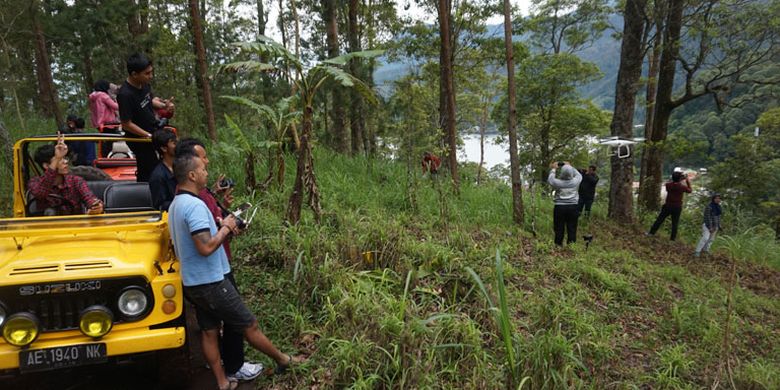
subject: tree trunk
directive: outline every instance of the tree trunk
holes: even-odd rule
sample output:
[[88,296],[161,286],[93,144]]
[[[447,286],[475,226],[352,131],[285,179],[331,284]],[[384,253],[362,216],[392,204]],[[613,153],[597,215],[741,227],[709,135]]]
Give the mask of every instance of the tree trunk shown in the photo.
[[485,131],[488,121],[489,109],[488,111],[489,102],[485,102],[485,106],[480,120],[480,131],[479,135],[480,139],[480,156],[477,175],[476,182],[477,180],[477,185],[481,185],[481,180],[484,163],[484,147]]
[[[364,117],[363,122],[364,125],[363,130],[364,148],[366,155],[373,155],[376,151],[376,141],[377,129],[376,116],[366,112],[367,118]],[[366,24],[367,30],[365,35],[367,39],[367,49],[374,49],[374,38],[375,34],[374,29],[373,4],[373,0],[367,0],[367,16]],[[369,87],[374,88],[374,81],[373,77],[376,60],[372,58],[367,61],[366,81]]]
[[255,158],[254,153],[250,151],[247,155],[245,159],[245,165],[244,167],[246,175],[245,177],[246,183],[246,187],[251,191],[256,188],[257,188],[257,184],[255,172]]
[[444,97],[440,101],[440,109],[441,121],[448,146],[447,155],[448,167],[450,171],[455,192],[459,192],[459,180],[457,158],[457,139],[455,117],[455,97],[452,62],[452,50],[450,34],[451,0],[439,0],[438,8],[440,32],[440,49],[441,69],[440,90]]
[[5,162],[4,161],[9,177],[13,177],[13,143],[9,133],[2,120],[2,112],[0,112],[0,143],[4,145],[2,150]]
[[304,188],[304,178],[306,174],[306,166],[311,157],[310,156],[311,150],[309,141],[312,130],[313,109],[310,105],[306,105],[303,114],[303,124],[302,133],[300,139],[300,146],[298,150],[298,156],[295,181],[293,187],[293,191],[288,202],[287,221],[292,225],[296,225],[300,219]]
[[84,48],[83,59],[83,73],[86,95],[90,94],[94,85],[93,68],[93,64],[92,60],[91,51],[89,48]]
[[[346,132],[345,117],[344,90],[334,82],[331,92],[332,110],[331,109],[332,127],[330,132],[335,150],[341,153],[349,153],[350,147],[348,136]],[[326,24],[326,36],[328,57],[332,58],[339,55],[337,8],[337,0],[323,0],[323,18]]]
[[142,41],[143,37],[142,36],[148,33],[148,0],[133,0],[132,3],[133,12],[130,12],[127,17],[128,29],[132,39],[131,45],[135,51],[149,51],[146,43]]
[[[509,137],[510,168],[511,172],[513,207],[513,219],[516,224],[522,226],[524,218],[524,211],[522,199],[522,183],[520,175],[520,165],[518,153],[516,127],[517,116],[516,105],[516,88],[514,72],[513,37],[511,18],[511,6],[509,0],[504,0],[504,26],[508,90],[507,89],[508,101],[508,122],[507,126]],[[484,134],[484,129],[481,129],[482,138]]]
[[653,121],[652,138],[648,140],[646,147],[646,156],[642,162],[642,172],[647,173],[642,181],[643,186],[640,190],[638,203],[647,209],[657,209],[660,203],[660,189],[663,176],[662,171],[663,157],[663,143],[666,139],[669,120],[673,109],[672,98],[676,68],[676,63],[679,52],[680,37],[684,4],[682,0],[670,0],[669,12],[664,30],[663,47],[660,60],[657,95]]
[[197,60],[198,72],[198,77],[200,81],[202,100],[206,116],[208,133],[210,139],[215,142],[217,138],[214,114],[207,65],[205,47],[203,41],[203,35],[197,0],[189,0],[189,5],[192,27],[192,31],[194,39],[194,47]]
[[39,98],[44,112],[47,116],[54,117],[58,128],[64,127],[65,123],[62,113],[60,109],[55,85],[53,81],[45,37],[43,31],[39,18],[39,6],[37,1],[30,2],[30,8],[33,25],[33,31],[35,38],[35,51],[36,75],[38,80],[39,94]]
[[[627,0],[624,12],[624,25],[623,38],[621,46],[621,58],[616,86],[615,99],[615,107],[611,124],[611,135],[630,139],[633,135],[633,121],[635,109],[635,100],[639,85],[643,60],[642,37],[645,24],[644,19],[646,0]],[[611,171],[608,215],[616,221],[624,223],[632,223],[634,218],[633,207],[633,158],[621,158],[614,154],[611,158]]]
[[[646,101],[644,135],[645,140],[651,140],[654,121],[654,115],[657,87],[658,70],[659,66],[661,50],[661,24],[656,24],[657,32],[654,39],[648,71],[646,95]],[[647,148],[643,149],[640,167],[640,191],[646,187],[645,179],[647,176],[647,172],[645,172],[647,153]]]
[[264,36],[267,22],[267,16],[264,7],[263,0],[256,0],[257,5],[258,27],[258,36]]
[[[363,117],[363,101],[360,95],[356,90],[352,89],[350,93],[351,98],[350,111],[351,146],[351,151],[353,155],[362,153],[364,149],[364,136],[365,120]],[[348,32],[349,52],[361,51],[359,36],[358,16],[359,4],[359,0],[349,0],[348,21]],[[357,77],[362,79],[362,61],[358,59],[353,59],[350,63],[351,73]]]
[[288,48],[286,32],[286,25],[284,17],[284,11],[283,4],[284,0],[279,0],[279,14],[278,18],[279,27],[281,32],[282,46],[286,49]]

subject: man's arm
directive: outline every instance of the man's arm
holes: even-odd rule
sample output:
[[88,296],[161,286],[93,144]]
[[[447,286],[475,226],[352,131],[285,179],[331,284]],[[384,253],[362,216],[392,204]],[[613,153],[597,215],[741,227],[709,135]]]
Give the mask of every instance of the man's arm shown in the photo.
[[57,175],[56,170],[50,168],[45,170],[42,176],[33,178],[28,182],[28,187],[33,197],[38,200],[45,200],[48,195],[52,193],[55,180]]
[[99,214],[103,213],[103,205],[101,201],[94,195],[88,187],[85,180],[79,177],[75,177],[76,181],[76,188],[79,194],[81,200],[88,210],[88,214]]
[[151,138],[152,134],[149,132],[143,129],[130,120],[122,120],[121,123],[123,130],[144,138]]
[[121,125],[123,130],[130,133],[143,138],[151,138],[151,133],[143,129],[132,121],[133,111],[133,105],[134,105],[132,97],[128,96],[124,93],[119,93],[117,96],[117,100]]
[[196,249],[201,256],[209,256],[220,247],[228,236],[236,230],[236,221],[234,216],[231,215],[222,220],[222,224],[218,230],[216,235],[212,236],[208,230],[202,231],[198,231],[192,234],[192,238],[195,244]]

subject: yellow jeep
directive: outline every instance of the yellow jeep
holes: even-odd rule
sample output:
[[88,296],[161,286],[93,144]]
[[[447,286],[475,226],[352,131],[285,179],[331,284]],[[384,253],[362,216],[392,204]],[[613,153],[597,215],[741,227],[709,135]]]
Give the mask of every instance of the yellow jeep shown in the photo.
[[[56,135],[24,138],[14,145],[13,218],[0,220],[0,375],[41,371],[123,360],[141,353],[174,349],[184,346],[186,335],[179,263],[175,257],[169,237],[166,214],[153,209],[147,184],[124,180],[87,180],[88,188],[104,202],[105,213],[98,215],[42,216],[26,187],[29,179],[41,173],[41,168],[32,160],[33,151],[39,146],[56,141]],[[107,134],[66,134],[66,141],[84,141],[102,144],[112,142],[150,142]]]

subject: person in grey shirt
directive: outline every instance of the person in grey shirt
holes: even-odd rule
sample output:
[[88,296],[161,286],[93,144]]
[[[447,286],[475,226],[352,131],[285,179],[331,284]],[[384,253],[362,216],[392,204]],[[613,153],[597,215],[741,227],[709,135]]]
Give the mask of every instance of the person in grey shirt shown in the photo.
[[[568,162],[552,162],[550,166],[550,172],[548,176],[548,183],[555,189],[553,222],[554,226],[555,244],[559,246],[563,245],[564,232],[567,232],[567,243],[571,243],[576,242],[578,217],[579,216],[578,207],[579,196],[578,193],[578,187],[582,179],[582,175]],[[556,178],[556,168],[560,170],[559,178]]]

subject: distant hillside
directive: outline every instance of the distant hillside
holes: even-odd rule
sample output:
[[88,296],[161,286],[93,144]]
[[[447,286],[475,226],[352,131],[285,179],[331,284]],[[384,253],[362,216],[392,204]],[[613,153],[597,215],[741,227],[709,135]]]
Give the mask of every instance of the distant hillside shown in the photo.
[[[613,37],[614,31],[622,31],[622,16],[617,14],[610,17],[610,23],[615,30],[608,30],[590,46],[575,54],[584,60],[595,63],[605,76],[582,88],[583,96],[593,99],[596,104],[606,109],[612,109],[614,105],[614,90],[620,58],[620,41]],[[377,68],[374,74],[374,80],[383,95],[388,96],[392,93],[393,82],[408,74],[410,70],[415,64],[397,61],[384,64]],[[488,26],[486,36],[503,36],[503,24]],[[516,40],[525,40],[527,36],[517,36]]]

